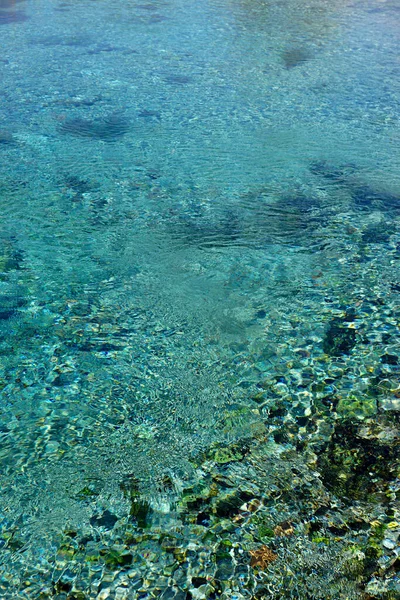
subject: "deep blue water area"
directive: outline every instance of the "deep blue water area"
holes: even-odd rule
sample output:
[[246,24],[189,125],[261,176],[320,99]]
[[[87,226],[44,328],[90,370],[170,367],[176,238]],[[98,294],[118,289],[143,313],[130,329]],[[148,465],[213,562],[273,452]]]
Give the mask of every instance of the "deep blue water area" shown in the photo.
[[398,0],[114,0],[0,0],[0,598],[79,600],[211,599],[388,600],[400,598],[399,324],[400,320],[400,6]]

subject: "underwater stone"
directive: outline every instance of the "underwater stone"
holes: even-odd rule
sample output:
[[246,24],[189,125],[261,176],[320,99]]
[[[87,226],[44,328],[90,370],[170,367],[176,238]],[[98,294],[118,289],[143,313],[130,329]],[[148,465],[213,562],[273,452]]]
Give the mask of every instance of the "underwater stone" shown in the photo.
[[65,185],[70,189],[80,195],[91,191],[96,188],[89,181],[82,179],[75,175],[66,175],[64,178]]
[[[13,135],[10,131],[1,129],[3,130],[0,130],[0,144],[6,145],[10,145],[15,143],[16,141]],[[0,14],[0,21],[1,19],[1,12]]]
[[390,237],[395,231],[394,226],[385,222],[371,224],[364,230],[362,234],[361,239],[363,243],[378,244],[386,243],[389,241]]
[[396,195],[385,192],[380,192],[371,188],[368,186],[361,186],[351,190],[351,195],[356,208],[363,210],[367,210],[373,207],[379,208],[385,210],[400,210],[400,197]]
[[95,515],[90,518],[90,523],[92,526],[103,527],[107,529],[112,529],[118,520],[118,518],[108,510],[105,510],[102,515],[98,516]]
[[383,364],[394,365],[398,365],[399,363],[399,357],[395,355],[385,354],[381,356],[381,361]]
[[176,75],[173,74],[168,76],[165,79],[166,82],[171,84],[182,85],[187,84],[192,82],[192,78],[188,76],[176,74]]
[[199,512],[196,518],[196,523],[205,527],[208,527],[210,524],[210,515],[206,513],[202,512]]
[[160,600],[172,600],[175,598],[176,590],[172,587],[167,587],[162,593],[160,597]]
[[283,51],[282,58],[283,62],[286,69],[290,69],[301,65],[313,57],[312,53],[307,48],[301,47],[294,47]]
[[396,542],[391,539],[387,538],[383,540],[382,544],[386,549],[393,550],[396,546]]
[[336,408],[337,414],[342,418],[353,420],[353,419],[364,420],[365,418],[373,416],[377,411],[376,399],[369,397],[358,397],[352,394],[344,398],[340,399]]
[[335,431],[328,446],[319,456],[317,469],[321,473],[322,479],[327,488],[344,500],[364,499],[370,495],[383,491],[397,470],[398,444],[390,440],[362,438],[361,435],[365,427],[347,421],[336,426]]
[[0,273],[4,273],[9,271],[22,269],[21,266],[24,258],[23,253],[16,245],[16,241],[14,236],[0,236]]
[[354,328],[349,327],[348,323],[351,323],[354,319],[354,314],[349,312],[342,317],[334,317],[330,322],[323,341],[323,349],[325,353],[331,356],[339,356],[342,354],[349,354],[355,345],[356,343],[356,332]]
[[0,0],[0,9],[11,9],[16,6],[14,5],[20,2],[24,0]]
[[267,546],[263,546],[256,550],[251,550],[249,553],[251,557],[250,564],[253,568],[256,567],[263,569],[267,568],[270,563],[275,561],[279,557]]
[[238,490],[233,490],[218,498],[215,504],[215,511],[218,516],[223,517],[229,517],[235,515],[238,511],[241,506],[248,500],[252,499],[253,495],[244,491]]
[[261,309],[257,311],[255,315],[257,319],[262,319],[266,318],[267,314],[265,310],[263,309]]
[[362,187],[355,189],[352,193],[352,198],[356,207],[362,209],[369,209],[376,198],[377,200],[376,195],[373,191],[366,187]]
[[149,502],[141,497],[139,490],[139,482],[134,476],[127,476],[120,484],[121,489],[127,497],[129,497],[131,504],[130,511],[130,515],[136,522],[138,527],[145,528],[149,523],[149,518],[152,512]]
[[379,408],[385,411],[387,411],[400,412],[400,398],[394,398],[396,397],[391,398],[387,397],[389,398],[381,398],[379,401]]
[[147,501],[141,500],[133,499],[131,505],[130,515],[136,520],[138,527],[143,528],[147,527],[149,517],[152,511],[150,505]]
[[120,116],[116,115],[110,115],[110,116],[100,119],[91,120],[79,117],[67,120],[59,128],[62,133],[71,135],[77,137],[96,139],[109,142],[117,140],[128,132],[130,127],[128,121]]
[[344,168],[337,168],[331,165],[325,161],[315,161],[310,164],[309,170],[314,174],[320,176],[329,181],[333,183],[344,183],[347,176]]
[[4,24],[8,24],[22,22],[26,21],[28,18],[23,12],[19,11],[13,11],[9,10],[11,11],[4,11],[0,12],[0,25]]
[[143,118],[160,120],[161,118],[161,114],[159,111],[144,109],[138,113],[138,116]]
[[57,387],[62,387],[71,385],[75,380],[76,375],[72,372],[65,372],[57,375],[55,379],[53,380],[52,384]]
[[6,320],[11,318],[15,314],[15,310],[13,309],[3,309],[3,311],[0,307],[0,320]]
[[15,250],[10,249],[12,248],[6,248],[0,255],[0,272],[4,273],[13,270],[18,270],[21,268],[21,264],[23,260],[23,256],[22,252]]
[[234,571],[234,568],[231,557],[227,558],[221,559],[217,561],[217,570],[215,574],[216,579],[221,581],[225,581],[229,580],[232,576]]
[[217,463],[220,464],[224,464],[235,461],[240,461],[243,457],[243,453],[240,448],[234,444],[230,446],[219,446],[210,449],[209,453],[209,457]]
[[[104,553],[104,562],[111,568],[115,568],[119,566],[125,567],[131,565],[133,561],[133,555],[129,552],[124,549],[122,551],[119,549],[114,547]],[[101,550],[99,554],[103,554]]]
[[5,320],[9,319],[14,316],[19,308],[23,307],[26,303],[26,299],[20,296],[9,296],[5,294],[0,296],[0,320]]

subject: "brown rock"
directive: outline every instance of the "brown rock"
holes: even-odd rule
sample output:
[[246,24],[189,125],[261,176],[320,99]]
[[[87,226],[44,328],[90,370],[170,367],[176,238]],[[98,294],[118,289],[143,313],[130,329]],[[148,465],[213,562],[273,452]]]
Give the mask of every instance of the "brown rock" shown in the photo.
[[258,549],[249,552],[251,557],[250,564],[253,568],[255,567],[259,567],[264,570],[269,564],[277,559],[277,555],[273,553],[271,549],[266,546],[263,546]]

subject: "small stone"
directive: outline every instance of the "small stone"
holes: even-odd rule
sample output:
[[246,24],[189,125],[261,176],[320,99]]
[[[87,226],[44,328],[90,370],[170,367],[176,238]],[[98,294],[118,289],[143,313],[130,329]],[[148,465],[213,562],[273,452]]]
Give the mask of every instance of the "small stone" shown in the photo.
[[130,570],[127,574],[129,578],[130,579],[131,579],[135,578],[139,576],[139,573],[137,571],[133,570],[131,572]]
[[112,529],[118,520],[118,518],[109,511],[105,510],[102,515],[95,515],[90,518],[90,525],[98,527],[103,527],[106,529]]
[[383,555],[378,559],[378,563],[381,568],[387,570],[391,565],[396,559],[396,557],[389,556],[387,555]]
[[400,398],[396,398],[394,397],[392,398],[386,398],[380,399],[379,403],[382,410],[389,411],[394,411],[399,412],[400,410]]
[[273,387],[273,390],[278,394],[284,396],[282,395],[286,395],[289,393],[289,389],[288,388],[284,383],[280,382]]
[[59,448],[59,443],[55,441],[51,441],[46,444],[45,451],[48,454],[52,454],[57,453],[57,452]]
[[392,550],[396,547],[396,543],[392,540],[388,538],[385,538],[382,543],[384,547],[390,550]]
[[2,129],[1,131],[0,129],[0,144],[12,144],[16,141],[13,135],[10,131]]

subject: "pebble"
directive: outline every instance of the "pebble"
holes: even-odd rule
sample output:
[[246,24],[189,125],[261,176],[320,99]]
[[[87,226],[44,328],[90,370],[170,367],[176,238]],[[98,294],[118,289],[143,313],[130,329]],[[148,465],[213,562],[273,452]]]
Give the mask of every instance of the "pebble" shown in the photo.
[[394,411],[399,412],[400,410],[400,398],[391,398],[387,397],[389,398],[384,398],[380,399],[380,406],[382,410],[389,411]]
[[48,454],[53,454],[57,452],[59,447],[59,443],[55,441],[52,441],[48,442],[45,448],[45,452]]

